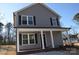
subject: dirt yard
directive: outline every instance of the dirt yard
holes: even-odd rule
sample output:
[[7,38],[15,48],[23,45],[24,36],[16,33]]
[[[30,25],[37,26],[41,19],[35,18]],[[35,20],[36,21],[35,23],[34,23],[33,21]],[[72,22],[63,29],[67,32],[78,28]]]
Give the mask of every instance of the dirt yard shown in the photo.
[[16,55],[16,45],[0,45],[0,55]]
[[[33,55],[37,54],[35,55],[79,55],[79,49],[73,48],[66,48],[67,51],[62,50],[60,51],[61,50],[57,51],[52,51],[46,52],[36,53]],[[16,45],[0,45],[0,55],[16,55]],[[77,45],[79,44],[79,43],[74,44]]]

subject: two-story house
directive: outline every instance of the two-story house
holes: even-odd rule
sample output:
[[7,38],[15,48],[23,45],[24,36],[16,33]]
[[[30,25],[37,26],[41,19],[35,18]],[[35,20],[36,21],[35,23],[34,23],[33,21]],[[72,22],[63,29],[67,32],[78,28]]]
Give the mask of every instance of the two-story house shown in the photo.
[[55,48],[61,46],[63,46],[62,33],[62,31],[67,31],[71,28],[64,28],[60,26],[60,21],[59,23],[60,19],[60,15],[59,15],[54,11],[45,5],[40,3],[36,3],[36,4],[31,5],[27,7],[25,7],[13,13],[14,22],[14,26],[16,29],[16,36],[17,34],[16,38],[17,44],[16,43],[17,47],[17,52],[22,52],[34,50],[41,49],[51,48]]

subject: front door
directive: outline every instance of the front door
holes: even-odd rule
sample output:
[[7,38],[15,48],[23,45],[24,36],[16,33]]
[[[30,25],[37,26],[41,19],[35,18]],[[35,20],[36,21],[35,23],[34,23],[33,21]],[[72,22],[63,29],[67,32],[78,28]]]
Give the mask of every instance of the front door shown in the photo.
[[47,35],[43,34],[44,43],[45,49],[46,47],[46,36]]

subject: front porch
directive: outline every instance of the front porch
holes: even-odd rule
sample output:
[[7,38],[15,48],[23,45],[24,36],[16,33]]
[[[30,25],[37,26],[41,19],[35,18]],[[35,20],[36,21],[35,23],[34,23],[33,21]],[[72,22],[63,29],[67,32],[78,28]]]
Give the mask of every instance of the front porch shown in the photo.
[[[53,28],[52,30],[51,28],[17,28],[17,52],[25,52],[25,51],[40,50],[42,49],[44,50],[48,48],[56,48],[57,46],[63,45],[63,42],[62,42],[62,35],[61,34],[62,31],[68,31],[69,30],[68,28],[67,29],[66,28],[61,29],[61,28]],[[19,37],[19,35],[20,33],[28,33],[28,34],[26,34],[28,36],[28,44],[23,44],[23,36],[22,37]],[[30,40],[30,34],[29,33],[31,33],[34,34],[34,35],[32,35],[33,36],[33,38],[35,40],[34,42],[32,41],[32,42],[29,41]],[[39,39],[37,41],[35,39],[36,39],[36,37],[34,36],[35,34],[37,34],[37,39]],[[20,46],[20,40],[19,39],[22,38],[22,41],[21,41],[22,42]],[[30,43],[34,43],[34,44],[30,44]],[[58,39],[60,39],[58,40]],[[37,42],[37,41],[39,41]],[[60,41],[58,42],[58,41]],[[59,34],[58,34],[59,33]],[[61,37],[60,36],[61,36]]]
[[62,48],[58,47],[59,48],[52,48],[40,49],[32,49],[28,51],[18,52],[17,51],[17,55],[24,55],[29,54],[40,53],[44,52],[57,51],[61,51],[61,50],[65,51],[66,50],[63,46]]

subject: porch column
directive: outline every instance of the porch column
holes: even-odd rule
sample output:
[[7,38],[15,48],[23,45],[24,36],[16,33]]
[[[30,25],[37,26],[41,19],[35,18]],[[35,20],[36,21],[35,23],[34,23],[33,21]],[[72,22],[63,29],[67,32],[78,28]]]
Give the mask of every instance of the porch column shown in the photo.
[[70,40],[69,36],[68,31],[66,31],[67,35],[67,38],[70,44]]
[[45,49],[44,42],[43,35],[43,31],[41,29],[41,33],[42,45],[42,49]]
[[54,49],[54,45],[53,34],[51,29],[50,32],[51,38],[52,46]]
[[19,52],[19,32],[17,30],[17,52]]

